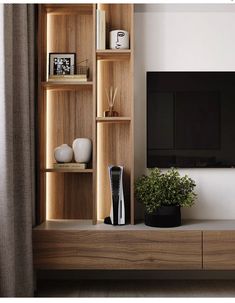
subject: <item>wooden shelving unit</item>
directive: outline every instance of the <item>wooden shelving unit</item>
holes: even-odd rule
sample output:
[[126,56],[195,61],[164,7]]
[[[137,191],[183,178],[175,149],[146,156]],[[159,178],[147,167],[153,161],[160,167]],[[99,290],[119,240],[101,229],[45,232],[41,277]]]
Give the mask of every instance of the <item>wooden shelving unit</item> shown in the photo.
[[[45,4],[39,6],[39,101],[38,105],[39,113],[39,201],[37,215],[38,223],[56,219],[65,220],[87,220],[95,224],[97,220],[109,215],[110,203],[110,192],[108,176],[108,165],[124,165],[124,178],[125,200],[127,205],[128,223],[134,223],[133,177],[133,47],[133,5],[119,4]],[[77,63],[88,58],[89,72],[89,78],[87,82],[62,81],[64,82],[48,81],[48,58],[50,52],[59,53],[76,53]],[[72,169],[53,169],[54,158],[53,153],[55,147],[65,143],[71,146],[73,141],[76,137],[86,137],[91,139],[93,144],[92,159],[86,170]],[[130,32],[130,49],[120,50],[114,50],[108,49],[109,40],[105,50],[96,50],[96,8],[100,8],[106,11],[107,35],[110,30],[120,28]],[[107,109],[107,102],[104,90],[110,86],[118,87],[118,91],[115,110],[119,112],[119,117],[103,117],[103,111]]]
[[[91,4],[62,5],[54,4],[39,5],[39,101],[38,105],[39,115],[39,202],[37,214],[38,224],[50,219],[84,219],[96,222],[96,127],[96,66],[95,43],[95,5]],[[48,82],[48,64],[49,53],[59,53],[76,53],[77,63],[88,58],[89,78],[87,82]],[[71,146],[74,139],[80,137],[86,137],[92,140],[93,149],[92,158],[87,170],[71,169],[53,169],[54,155],[54,148],[64,143]]]
[[[55,268],[81,268],[87,264],[73,266],[62,263],[62,267],[53,265],[57,254],[58,246],[57,240],[64,242],[63,246],[70,245],[71,241],[82,243],[86,241],[86,226],[104,226],[103,221],[104,217],[109,215],[111,203],[111,195],[108,176],[108,165],[124,165],[124,191],[128,224],[134,224],[134,198],[133,189],[134,167],[133,144],[133,23],[134,12],[132,4],[41,4],[39,8],[39,63],[38,67],[39,77],[38,88],[39,92],[38,105],[39,138],[38,147],[38,170],[39,190],[37,208],[37,225],[33,231],[34,263],[36,268],[44,269]],[[88,82],[48,82],[48,56],[50,52],[59,53],[76,53],[77,63],[88,58],[89,74]],[[84,137],[92,139],[92,158],[87,169],[53,169],[54,148],[64,143],[71,146],[74,139],[79,137]],[[96,7],[106,10],[107,34],[110,30],[119,28],[129,31],[130,37],[130,50],[96,50]],[[118,117],[103,117],[103,113],[108,107],[105,93],[105,89],[111,86],[118,87],[115,109],[119,113]],[[96,252],[93,245],[94,241],[88,236],[90,248],[86,253]],[[48,241],[50,247],[52,258],[48,257],[44,243]],[[101,246],[105,247],[107,238],[103,236],[99,240]],[[77,258],[77,248],[72,254],[75,263],[81,263]],[[71,237],[67,234],[68,225],[73,226]],[[61,222],[55,229],[50,227],[52,222]],[[93,235],[96,242],[100,236]],[[80,230],[85,226],[84,230],[80,234]],[[59,256],[58,263],[62,261]]]

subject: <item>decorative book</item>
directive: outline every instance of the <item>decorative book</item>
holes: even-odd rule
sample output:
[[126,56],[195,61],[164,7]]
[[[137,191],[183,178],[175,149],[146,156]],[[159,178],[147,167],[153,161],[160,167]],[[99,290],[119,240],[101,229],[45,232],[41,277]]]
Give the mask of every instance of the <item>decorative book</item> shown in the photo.
[[86,169],[87,167],[87,163],[53,163],[53,168],[56,169]]
[[105,11],[103,10],[97,9],[96,14],[96,23],[97,21],[96,27],[97,33],[96,37],[97,37],[96,45],[97,49],[106,49],[106,28]]
[[87,81],[87,75],[85,74],[81,74],[77,75],[53,75],[49,77],[48,81],[61,82],[61,81],[68,82],[66,81],[72,82]]

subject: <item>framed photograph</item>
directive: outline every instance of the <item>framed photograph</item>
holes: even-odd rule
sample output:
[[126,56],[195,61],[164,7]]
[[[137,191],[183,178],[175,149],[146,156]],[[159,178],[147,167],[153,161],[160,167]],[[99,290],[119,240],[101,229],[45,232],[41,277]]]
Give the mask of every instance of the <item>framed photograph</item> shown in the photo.
[[53,76],[74,75],[75,71],[76,62],[76,53],[49,53],[49,76]]

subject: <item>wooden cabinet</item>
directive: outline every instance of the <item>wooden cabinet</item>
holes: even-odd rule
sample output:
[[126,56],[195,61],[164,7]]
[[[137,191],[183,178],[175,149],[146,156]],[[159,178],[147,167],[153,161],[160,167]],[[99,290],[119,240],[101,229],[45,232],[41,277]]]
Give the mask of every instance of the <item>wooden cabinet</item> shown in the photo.
[[222,231],[203,231],[203,268],[210,270],[235,270],[235,230],[224,230]]
[[35,268],[46,269],[113,269],[117,270],[128,269],[149,269],[147,270],[166,269],[178,270],[187,269],[202,269],[201,231],[176,231],[130,230],[88,230],[46,230],[38,230],[34,231],[34,262]]

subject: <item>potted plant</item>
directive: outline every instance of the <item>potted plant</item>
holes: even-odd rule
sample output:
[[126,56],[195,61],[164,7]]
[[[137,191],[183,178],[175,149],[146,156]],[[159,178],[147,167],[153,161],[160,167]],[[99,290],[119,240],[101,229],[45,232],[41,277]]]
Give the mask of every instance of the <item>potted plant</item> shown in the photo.
[[145,210],[145,224],[149,226],[160,227],[173,227],[181,225],[181,207],[189,207],[193,205],[196,195],[193,189],[196,185],[194,181],[186,175],[181,177],[179,173],[174,167],[163,173],[159,168],[155,168],[150,170],[149,176],[143,176],[137,179],[135,186],[135,190],[137,198],[144,206]]

